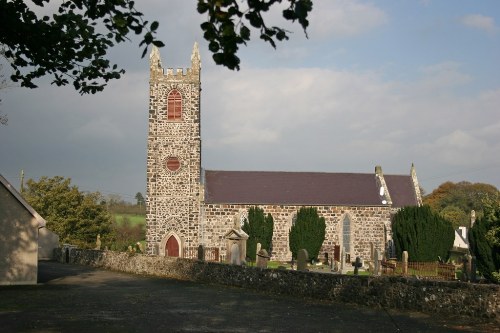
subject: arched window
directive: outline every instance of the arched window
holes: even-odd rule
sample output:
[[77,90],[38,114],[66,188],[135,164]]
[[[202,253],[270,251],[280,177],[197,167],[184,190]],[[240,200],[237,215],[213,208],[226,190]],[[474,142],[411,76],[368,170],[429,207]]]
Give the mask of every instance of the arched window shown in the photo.
[[167,100],[167,120],[173,121],[177,121],[182,120],[182,98],[180,93],[176,90],[172,90],[169,94]]
[[345,215],[342,225],[343,233],[343,246],[346,252],[350,253],[351,237],[351,221],[348,215]]

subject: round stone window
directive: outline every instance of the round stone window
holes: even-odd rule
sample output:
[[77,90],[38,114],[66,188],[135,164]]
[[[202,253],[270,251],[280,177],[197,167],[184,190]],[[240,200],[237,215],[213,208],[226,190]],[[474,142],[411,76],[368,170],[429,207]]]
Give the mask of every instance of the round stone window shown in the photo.
[[166,168],[171,171],[173,172],[177,171],[180,167],[180,162],[178,158],[176,157],[168,157],[166,160]]

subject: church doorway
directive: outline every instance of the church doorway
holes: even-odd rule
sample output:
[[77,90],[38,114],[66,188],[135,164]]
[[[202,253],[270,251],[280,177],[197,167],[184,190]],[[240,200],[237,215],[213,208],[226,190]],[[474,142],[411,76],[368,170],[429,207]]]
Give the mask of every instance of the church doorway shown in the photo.
[[166,256],[175,257],[179,257],[179,244],[175,236],[173,235],[171,235],[168,239],[165,246],[165,254]]

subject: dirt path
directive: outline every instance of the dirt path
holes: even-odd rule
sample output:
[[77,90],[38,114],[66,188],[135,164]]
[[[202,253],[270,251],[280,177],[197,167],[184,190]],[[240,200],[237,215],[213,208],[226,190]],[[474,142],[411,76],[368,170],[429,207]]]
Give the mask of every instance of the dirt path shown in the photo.
[[0,287],[0,332],[200,332],[412,332],[458,332],[491,331],[500,332],[492,325],[476,322],[466,325],[471,320],[451,321],[414,313],[404,313],[337,304],[304,301],[286,297],[271,296],[241,289],[192,283],[183,281],[145,277],[52,262],[39,262],[39,284],[35,286],[12,286]]

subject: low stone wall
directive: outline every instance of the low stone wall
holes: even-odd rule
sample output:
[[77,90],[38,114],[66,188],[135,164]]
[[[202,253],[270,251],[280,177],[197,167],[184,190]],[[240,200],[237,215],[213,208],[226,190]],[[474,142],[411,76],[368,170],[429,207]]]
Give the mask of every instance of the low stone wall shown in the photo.
[[413,310],[427,313],[453,315],[461,315],[492,318],[500,321],[500,286],[453,282],[419,280],[414,278],[353,276],[284,270],[265,269],[186,259],[92,250],[85,250],[70,248],[67,252],[60,249],[56,250],[56,259],[60,261],[137,274],[156,276],[253,289],[270,293],[290,295],[296,297],[358,304],[362,305]]

